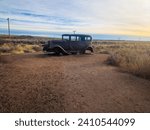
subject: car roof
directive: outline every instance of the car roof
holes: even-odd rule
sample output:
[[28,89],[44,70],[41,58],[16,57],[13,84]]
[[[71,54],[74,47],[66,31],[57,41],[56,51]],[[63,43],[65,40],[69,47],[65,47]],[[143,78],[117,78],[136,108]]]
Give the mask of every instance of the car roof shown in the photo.
[[61,36],[81,36],[88,37],[92,37],[90,35],[80,34],[64,34]]

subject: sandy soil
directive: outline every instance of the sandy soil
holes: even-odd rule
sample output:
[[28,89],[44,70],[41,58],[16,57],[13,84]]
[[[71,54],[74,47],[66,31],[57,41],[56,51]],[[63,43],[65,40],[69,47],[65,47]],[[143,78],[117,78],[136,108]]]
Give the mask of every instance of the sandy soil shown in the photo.
[[105,62],[108,56],[103,54],[83,55],[59,56],[45,55],[47,54],[28,54],[24,55],[4,56],[0,56],[0,112],[150,112],[150,81],[140,78],[134,76],[129,74],[120,72],[118,68],[106,65]]

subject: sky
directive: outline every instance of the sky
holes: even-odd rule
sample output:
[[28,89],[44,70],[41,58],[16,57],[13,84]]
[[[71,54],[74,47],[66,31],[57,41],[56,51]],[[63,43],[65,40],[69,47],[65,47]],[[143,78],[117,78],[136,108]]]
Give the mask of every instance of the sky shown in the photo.
[[137,36],[150,37],[150,0],[0,0],[0,30],[7,29],[7,18],[10,18],[11,29],[18,30],[25,30],[45,32],[73,32],[75,29],[79,33],[107,34],[118,35],[130,35]]

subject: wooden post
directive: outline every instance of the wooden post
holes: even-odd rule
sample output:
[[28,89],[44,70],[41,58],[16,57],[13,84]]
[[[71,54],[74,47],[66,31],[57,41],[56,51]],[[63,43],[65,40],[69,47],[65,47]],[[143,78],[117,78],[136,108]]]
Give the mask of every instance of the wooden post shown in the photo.
[[7,18],[8,24],[8,34],[10,38],[10,20],[11,19]]

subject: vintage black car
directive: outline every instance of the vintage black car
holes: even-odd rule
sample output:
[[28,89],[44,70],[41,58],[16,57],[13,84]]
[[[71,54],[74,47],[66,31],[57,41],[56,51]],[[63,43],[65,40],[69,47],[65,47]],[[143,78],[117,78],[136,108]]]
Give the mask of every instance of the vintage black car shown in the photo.
[[49,52],[53,52],[58,55],[61,54],[65,55],[74,54],[81,53],[79,54],[84,54],[86,50],[90,50],[88,51],[93,52],[93,49],[91,45],[92,39],[93,38],[89,35],[77,34],[63,34],[62,36],[62,40],[53,40],[46,42],[43,48],[43,51]]

